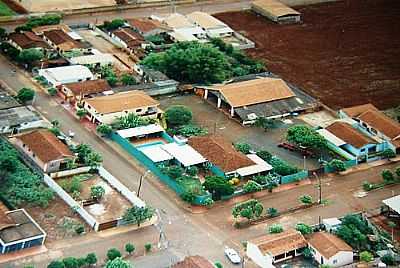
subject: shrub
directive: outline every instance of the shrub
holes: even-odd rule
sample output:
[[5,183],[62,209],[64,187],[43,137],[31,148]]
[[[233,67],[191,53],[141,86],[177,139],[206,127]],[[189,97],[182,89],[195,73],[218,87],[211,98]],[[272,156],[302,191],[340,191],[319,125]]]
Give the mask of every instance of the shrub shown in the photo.
[[[178,134],[187,137],[198,136],[202,136],[208,134],[208,133],[207,129],[205,129],[193,124],[188,124],[180,127],[176,130],[175,131],[170,129],[169,131],[173,133],[173,134],[174,135]],[[174,133],[172,132],[176,132]]]
[[387,182],[393,182],[395,179],[393,173],[389,170],[386,169],[382,171],[381,175],[384,181]]
[[364,251],[360,253],[360,260],[364,262],[370,262],[374,259],[372,254],[371,253],[367,251]]
[[105,268],[133,268],[133,267],[129,261],[126,261],[124,260],[120,257],[119,257],[112,260],[108,260],[105,266]]
[[125,21],[126,20],[117,18],[118,19],[114,19],[111,21],[104,21],[102,27],[109,31],[117,29],[125,25]]
[[69,257],[65,258],[61,261],[64,263],[65,267],[66,268],[77,268],[79,267],[77,259],[73,257]]
[[150,252],[152,248],[152,244],[151,243],[147,243],[144,245],[145,249],[146,252]]
[[84,230],[84,226],[83,224],[79,224],[75,227],[74,231],[75,229],[76,234],[80,235],[80,234],[84,233],[85,229]]
[[97,125],[96,131],[100,134],[105,136],[109,136],[112,132],[112,127],[106,124],[102,124],[98,126]]
[[134,206],[132,207],[127,209],[122,217],[125,222],[130,223],[134,223],[140,226],[140,224],[153,217],[154,213],[155,212],[153,208],[147,206],[145,207],[140,207]]
[[47,268],[65,268],[65,266],[63,262],[58,260],[54,260],[56,261],[52,261],[48,264]]
[[206,198],[203,203],[203,205],[209,208],[214,204],[214,200],[211,198]]
[[128,74],[123,74],[121,77],[121,82],[125,85],[133,85],[137,84],[137,81],[136,80],[132,75]]
[[181,199],[188,203],[193,204],[196,198],[196,195],[191,191],[186,191],[184,192],[180,195]]
[[312,227],[306,224],[302,223],[298,223],[296,226],[296,230],[300,232],[300,233],[304,235],[307,234],[311,234],[313,231]]
[[175,126],[179,126],[186,125],[191,122],[192,118],[192,112],[188,107],[181,105],[176,105],[168,108],[165,113],[165,117],[168,125]]
[[389,149],[385,149],[381,154],[383,158],[389,159],[395,157],[396,155],[396,154],[393,150]]
[[220,263],[219,262],[215,262],[214,265],[216,268],[223,268],[223,265]]
[[271,160],[272,156],[273,155],[269,152],[265,150],[261,150],[259,151],[255,154],[264,160],[264,161],[269,162]]
[[272,207],[267,209],[267,214],[271,217],[275,217],[279,215],[279,213],[277,209]]
[[313,202],[313,200],[311,196],[309,195],[303,195],[299,197],[299,201],[304,204],[306,205],[314,203]]
[[381,261],[387,265],[391,266],[395,265],[395,258],[392,256],[394,255],[388,254],[385,255],[380,258]]
[[262,188],[257,182],[250,180],[243,186],[243,191],[246,193],[250,193],[260,191],[262,190]]
[[93,265],[97,263],[97,257],[95,253],[90,253],[86,256],[86,260],[87,264],[92,265]]
[[398,167],[395,169],[395,173],[400,180],[400,167]]
[[48,89],[48,92],[50,96],[55,96],[57,93],[57,89],[56,89],[52,87]]
[[168,169],[166,174],[170,177],[174,179],[176,179],[182,176],[183,172],[183,169],[179,166],[173,165],[175,166],[170,166]]
[[366,191],[371,191],[373,188],[373,184],[369,183],[371,182],[365,181],[364,181],[362,185],[363,189]]
[[80,257],[82,258],[77,258],[78,267],[85,267],[88,263],[86,262],[86,258]]
[[107,256],[108,260],[113,260],[119,257],[121,257],[121,253],[118,249],[114,248],[112,248],[107,251]]
[[327,143],[326,139],[322,136],[314,129],[308,126],[304,125],[294,125],[287,130],[286,138],[288,141],[298,145],[313,149],[320,150],[327,148]]
[[234,193],[234,186],[231,185],[225,178],[216,176],[207,176],[204,183],[203,184],[204,188],[209,191],[212,195],[214,200],[218,200],[224,195],[230,195]]
[[263,207],[262,203],[255,199],[251,199],[251,200],[236,204],[235,205],[232,210],[232,215],[235,219],[240,216],[240,217],[245,218],[249,220],[255,219],[261,216],[263,211]]
[[345,166],[344,162],[338,159],[334,159],[330,161],[327,165],[327,166],[335,172],[339,172],[344,171],[346,170],[346,166]]
[[249,154],[251,149],[251,145],[246,143],[235,143],[234,146],[236,150],[244,154]]
[[135,250],[135,246],[133,244],[129,243],[128,242],[125,246],[126,253],[127,252],[130,256]]
[[283,232],[283,227],[279,224],[274,224],[268,227],[268,233],[273,234],[279,233]]
[[191,166],[186,169],[186,173],[191,176],[196,176],[198,173],[198,168],[195,166]]
[[307,259],[311,259],[313,256],[311,249],[307,247],[307,249],[306,247],[303,251],[303,257]]
[[103,187],[99,185],[95,185],[90,188],[91,196],[92,199],[99,200],[104,196],[105,192],[105,191],[104,187]]
[[295,167],[291,165],[285,161],[281,159],[274,156],[270,159],[269,165],[270,163],[273,168],[273,170],[272,171],[282,176],[284,176],[294,174],[298,172],[298,168]]
[[80,193],[81,191],[82,186],[81,179],[79,176],[73,176],[72,179],[67,179],[63,180],[60,182],[60,186],[66,191],[69,193],[78,192]]
[[29,101],[32,101],[35,95],[35,91],[29,88],[23,88],[18,91],[17,98],[21,103],[25,103]]
[[87,115],[87,111],[84,109],[78,109],[76,112],[76,117],[77,115],[80,120],[82,119]]

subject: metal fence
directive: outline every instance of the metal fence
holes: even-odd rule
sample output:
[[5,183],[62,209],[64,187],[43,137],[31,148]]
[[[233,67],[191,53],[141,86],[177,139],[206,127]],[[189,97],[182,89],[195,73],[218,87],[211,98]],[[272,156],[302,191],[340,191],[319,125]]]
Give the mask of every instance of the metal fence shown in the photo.
[[298,181],[302,180],[308,177],[308,172],[307,170],[303,170],[299,172],[294,174],[283,176],[281,177],[280,182],[282,184],[292,183]]

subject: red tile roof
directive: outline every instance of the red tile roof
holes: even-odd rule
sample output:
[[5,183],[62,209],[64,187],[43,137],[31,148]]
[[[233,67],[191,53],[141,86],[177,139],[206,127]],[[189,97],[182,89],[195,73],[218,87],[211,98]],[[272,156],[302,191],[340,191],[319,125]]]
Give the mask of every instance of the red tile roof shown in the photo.
[[22,33],[12,33],[7,37],[11,40],[17,44],[17,45],[23,49],[34,48],[50,48],[47,44],[43,39],[31,32],[26,32]]
[[100,79],[96,79],[98,80],[90,80],[79,82],[65,84],[64,87],[65,87],[71,90],[75,96],[79,96],[80,94],[85,95],[100,93],[106,91],[111,90],[111,88],[106,80]]
[[48,130],[35,130],[35,131],[17,136],[16,138],[20,140],[27,145],[30,150],[41,160],[45,163],[51,161],[68,157],[74,157],[73,153],[69,150],[68,146],[59,140],[53,133]]
[[335,235],[325,232],[315,232],[317,233],[313,233],[308,241],[309,244],[314,248],[323,256],[328,259],[337,254],[338,252],[343,251],[353,251],[351,247],[345,242],[341,239]]
[[342,109],[342,111],[346,113],[349,117],[357,117],[362,113],[368,110],[374,110],[378,111],[378,110],[373,104],[369,103],[361,105],[359,105],[346,108]]
[[129,48],[133,48],[141,45],[144,41],[143,37],[138,33],[137,33],[130,29],[123,28],[115,31],[112,33],[124,42],[126,43]]
[[67,50],[75,48],[83,48],[83,47],[80,43],[76,41],[66,33],[64,31],[60,30],[50,30],[52,31],[48,31],[44,32],[44,36],[48,38],[51,42],[58,46],[63,47],[64,50]]
[[231,143],[227,142],[224,138],[220,137],[212,136],[205,136],[201,137],[191,137],[188,143],[208,160],[212,163],[217,166],[221,169],[226,173],[235,171],[238,169],[256,164],[246,156],[239,152],[234,149]]
[[400,124],[387,116],[381,112],[376,110],[369,110],[359,115],[358,118],[372,127],[381,132],[389,138],[391,139],[395,139],[396,137],[400,136]]
[[164,25],[160,22],[156,20],[154,20],[147,18],[142,18],[136,19],[138,18],[135,18],[131,19],[127,19],[128,23],[139,31],[143,33],[146,33],[156,29],[159,29],[168,30],[168,27]]
[[362,134],[350,125],[350,124],[343,122],[337,121],[339,122],[335,122],[327,127],[326,128],[326,129],[337,137],[341,139],[347,143],[357,148],[360,148],[368,144],[372,144],[376,142],[372,140],[372,139]]

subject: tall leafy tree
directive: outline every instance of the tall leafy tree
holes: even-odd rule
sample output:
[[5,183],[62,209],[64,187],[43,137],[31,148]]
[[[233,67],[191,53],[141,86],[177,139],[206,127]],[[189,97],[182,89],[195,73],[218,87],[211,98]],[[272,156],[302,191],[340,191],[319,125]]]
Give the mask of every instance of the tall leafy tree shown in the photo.
[[203,187],[207,190],[212,194],[214,200],[218,200],[224,195],[230,195],[234,193],[234,186],[229,183],[228,180],[222,177],[216,176],[206,176],[204,184],[203,182]]
[[317,131],[310,127],[305,125],[297,125],[290,127],[287,131],[286,138],[288,141],[298,145],[313,149],[319,150],[323,150],[327,147],[327,143],[326,139],[317,132]]

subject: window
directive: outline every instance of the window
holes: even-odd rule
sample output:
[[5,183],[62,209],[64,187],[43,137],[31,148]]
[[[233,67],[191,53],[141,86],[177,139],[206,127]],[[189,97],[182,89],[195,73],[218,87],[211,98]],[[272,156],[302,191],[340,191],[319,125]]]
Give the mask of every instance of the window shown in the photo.
[[142,109],[136,109],[136,113],[138,113],[142,112]]
[[336,264],[337,262],[336,258],[334,261],[333,259],[333,264]]

